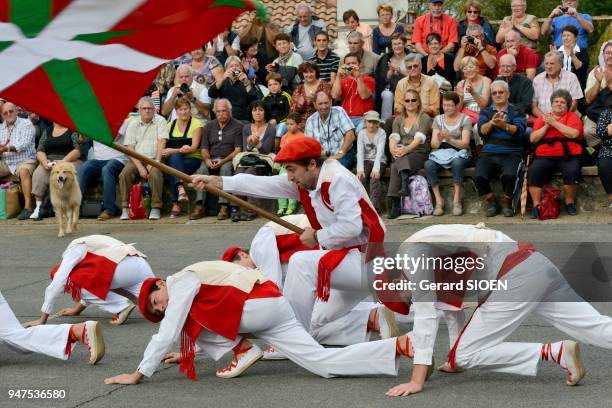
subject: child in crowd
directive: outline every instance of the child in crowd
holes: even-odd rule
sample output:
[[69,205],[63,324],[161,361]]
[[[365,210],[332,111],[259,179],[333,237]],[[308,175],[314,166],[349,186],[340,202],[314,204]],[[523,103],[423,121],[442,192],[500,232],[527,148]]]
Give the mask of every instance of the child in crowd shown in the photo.
[[267,85],[270,92],[264,97],[262,101],[270,116],[270,120],[269,123],[276,126],[276,137],[279,138],[285,134],[287,130],[285,120],[290,111],[291,98],[290,94],[282,90],[282,78],[280,74],[272,71],[266,78]]
[[[277,150],[278,153],[286,144],[290,143],[294,138],[305,137],[305,134],[300,130],[299,125],[301,118],[299,114],[295,112],[292,112],[287,115],[286,121],[287,131],[280,141],[280,144]],[[278,199],[278,209],[277,214],[280,216],[294,214],[297,208],[297,200],[293,199],[285,199]],[[278,174],[286,174],[286,168],[282,165]]]
[[303,60],[299,53],[292,51],[292,44],[291,39],[287,33],[278,33],[274,39],[274,47],[280,55],[274,61],[266,66],[266,70],[270,73],[275,71],[281,75],[283,88],[290,92],[292,92],[298,85],[300,81],[298,74],[298,67],[303,61]]
[[385,122],[380,119],[378,112],[374,111],[367,111],[364,116],[365,128],[358,133],[357,142],[357,177],[361,180],[365,188],[369,183],[369,196],[377,212],[381,212],[380,204],[382,195],[381,180],[381,175],[384,174],[386,167],[386,157],[385,153],[386,135],[385,131],[380,128],[380,124]]

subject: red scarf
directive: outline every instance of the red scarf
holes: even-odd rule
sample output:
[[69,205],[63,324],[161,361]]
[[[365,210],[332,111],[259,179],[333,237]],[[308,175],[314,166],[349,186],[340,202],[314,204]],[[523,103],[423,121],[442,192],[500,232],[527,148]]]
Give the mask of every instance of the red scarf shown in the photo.
[[[76,265],[70,273],[64,289],[64,293],[70,292],[73,299],[76,301],[81,301],[81,290],[85,289],[100,299],[105,300],[110,289],[110,286],[113,279],[117,264],[106,257],[87,252],[85,258]],[[61,264],[57,264],[49,273],[52,280]]]

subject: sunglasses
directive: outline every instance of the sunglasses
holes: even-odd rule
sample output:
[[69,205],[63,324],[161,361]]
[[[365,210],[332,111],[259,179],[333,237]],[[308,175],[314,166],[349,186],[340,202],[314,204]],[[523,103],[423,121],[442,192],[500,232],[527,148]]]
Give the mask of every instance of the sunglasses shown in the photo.
[[406,69],[414,69],[419,68],[419,65],[409,65],[411,66],[406,66]]
[[506,93],[503,91],[495,91],[490,93],[493,95],[502,95]]
[[481,11],[473,10],[469,10],[465,13],[468,14],[479,14],[480,12]]
[[405,102],[408,103],[412,103],[417,102],[417,99],[406,99]]

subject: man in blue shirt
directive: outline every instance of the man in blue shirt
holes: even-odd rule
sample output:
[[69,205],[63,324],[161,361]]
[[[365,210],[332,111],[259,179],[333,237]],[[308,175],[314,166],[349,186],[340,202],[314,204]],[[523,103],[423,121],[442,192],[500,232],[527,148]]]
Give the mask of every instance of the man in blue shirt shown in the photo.
[[558,48],[562,45],[562,29],[568,25],[574,25],[578,30],[577,45],[582,49],[587,49],[587,36],[595,30],[592,21],[592,17],[584,13],[578,13],[578,0],[563,0],[562,5],[555,7],[543,23],[541,31],[542,35],[546,35],[553,34],[553,45]]
[[512,199],[516,180],[517,169],[522,159],[526,138],[525,130],[527,125],[525,114],[521,109],[509,103],[509,88],[507,82],[500,80],[495,80],[491,85],[491,93],[493,104],[483,109],[480,113],[478,123],[479,133],[484,142],[482,150],[482,155],[477,162],[474,179],[479,195],[484,197],[486,216],[491,217],[497,215],[499,208],[495,197],[490,186],[491,179],[501,172],[501,181],[504,194],[502,202],[502,212],[505,217],[513,217]]

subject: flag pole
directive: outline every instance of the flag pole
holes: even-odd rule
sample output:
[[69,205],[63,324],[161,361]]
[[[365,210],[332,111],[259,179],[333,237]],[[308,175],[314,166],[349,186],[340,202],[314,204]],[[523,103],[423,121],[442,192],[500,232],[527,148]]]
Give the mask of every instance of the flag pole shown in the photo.
[[[239,206],[251,211],[292,231],[298,234],[302,234],[304,230],[272,213],[264,210],[250,203],[211,185],[206,185],[206,190],[211,193],[223,198]],[[192,177],[165,164],[158,162],[132,150],[122,145],[114,144],[111,147],[133,158],[157,168],[163,172],[176,177],[188,183],[192,182]]]

